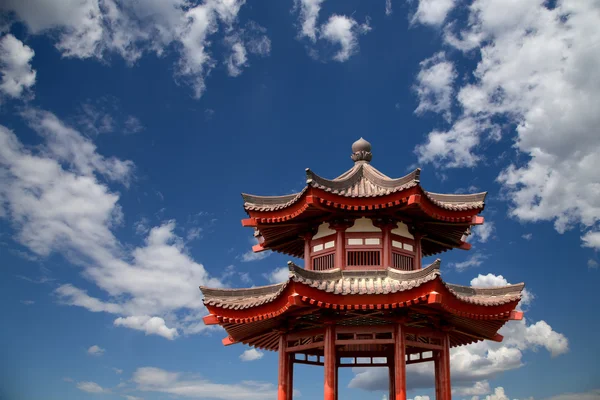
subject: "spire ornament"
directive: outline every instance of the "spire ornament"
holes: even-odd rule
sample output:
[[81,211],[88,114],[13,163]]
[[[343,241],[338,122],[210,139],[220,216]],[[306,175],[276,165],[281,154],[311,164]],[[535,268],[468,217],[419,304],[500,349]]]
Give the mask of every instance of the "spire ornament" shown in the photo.
[[364,161],[366,162],[370,162],[372,158],[371,148],[371,144],[367,141],[361,137],[359,140],[355,141],[352,145],[352,153],[351,157],[354,162]]

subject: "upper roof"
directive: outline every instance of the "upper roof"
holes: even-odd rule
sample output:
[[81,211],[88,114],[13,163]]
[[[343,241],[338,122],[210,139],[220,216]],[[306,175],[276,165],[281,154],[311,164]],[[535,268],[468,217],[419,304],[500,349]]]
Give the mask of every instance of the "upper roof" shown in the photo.
[[304,247],[302,235],[322,222],[335,218],[358,218],[365,216],[372,218],[381,215],[393,220],[406,221],[419,225],[422,232],[427,238],[422,247],[423,255],[428,256],[454,248],[469,248],[464,242],[464,236],[470,233],[470,226],[483,223],[483,218],[478,216],[485,206],[486,192],[467,194],[443,194],[426,191],[420,185],[420,168],[400,178],[390,178],[370,164],[372,156],[370,143],[361,138],[352,145],[354,165],[348,170],[334,179],[321,177],[310,169],[306,169],[306,186],[299,192],[281,196],[262,196],[243,194],[244,208],[250,218],[243,220],[243,225],[256,228],[256,234],[260,244],[254,251],[260,251],[268,249],[297,257],[303,257]]
[[[244,201],[244,208],[248,211],[272,211],[286,208],[298,201],[309,187],[317,188],[329,193],[344,197],[355,198],[381,197],[405,190],[420,185],[420,169],[416,169],[410,173],[400,178],[390,178],[365,161],[357,161],[352,168],[332,180],[321,177],[309,169],[306,169],[306,187],[300,192],[282,196],[261,196],[246,194],[242,194]],[[436,205],[447,210],[462,210],[483,209],[487,192],[468,194],[440,194],[422,190],[426,197]]]

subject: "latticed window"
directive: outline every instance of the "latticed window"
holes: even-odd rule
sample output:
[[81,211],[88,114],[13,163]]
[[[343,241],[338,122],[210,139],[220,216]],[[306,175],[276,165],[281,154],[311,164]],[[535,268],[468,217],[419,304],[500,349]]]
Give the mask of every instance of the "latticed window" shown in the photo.
[[347,251],[347,266],[381,266],[381,252],[378,250],[365,250],[363,251],[358,250],[354,251]]
[[334,268],[334,258],[335,254],[333,253],[332,253],[324,255],[313,258],[313,270],[320,271],[332,269]]
[[392,252],[392,266],[397,269],[404,270],[408,271],[413,270],[413,257],[409,256],[396,252]]

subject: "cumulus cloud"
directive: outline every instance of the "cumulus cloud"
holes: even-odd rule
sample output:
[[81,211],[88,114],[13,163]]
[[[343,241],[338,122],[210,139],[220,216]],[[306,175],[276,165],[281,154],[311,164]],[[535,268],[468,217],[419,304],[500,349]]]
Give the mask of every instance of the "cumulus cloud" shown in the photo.
[[393,13],[391,0],[386,0],[385,3],[385,13],[387,17]]
[[176,221],[167,221],[149,230],[143,244],[137,247],[126,246],[114,236],[112,229],[123,223],[123,213],[118,203],[119,194],[110,190],[105,180],[127,183],[131,177],[133,166],[131,162],[99,155],[93,143],[52,114],[37,110],[27,110],[24,115],[30,126],[42,136],[44,143],[34,149],[26,148],[12,131],[0,125],[0,173],[3,177],[0,187],[0,196],[5,212],[0,217],[7,219],[13,226],[16,240],[38,256],[45,257],[55,253],[61,254],[73,263],[83,268],[84,276],[98,287],[100,296],[91,296],[86,291],[68,283],[61,284],[54,292],[62,304],[84,307],[91,311],[116,314],[115,324],[170,338],[177,336],[177,332],[196,333],[203,329],[202,317],[205,310],[197,289],[197,285],[222,286],[222,281],[210,276],[204,266],[194,261],[186,251],[184,240],[175,234]]
[[25,24],[31,34],[47,34],[56,41],[55,45],[64,57],[87,59],[94,58],[106,61],[111,55],[117,55],[133,66],[144,54],[151,53],[161,56],[171,49],[178,52],[175,73],[177,81],[190,84],[197,99],[205,91],[205,79],[217,63],[210,53],[212,43],[209,39],[221,29],[229,34],[240,31],[237,21],[237,17],[246,0],[205,0],[199,4],[182,0],[127,2],[119,0],[67,0],[58,4],[45,0],[33,0],[25,4],[18,0],[8,0],[0,3],[0,11],[13,12],[17,19]]
[[208,380],[176,372],[171,372],[152,367],[143,367],[136,370],[133,376],[132,381],[137,385],[137,389],[142,391],[163,393],[178,396],[194,398],[206,398],[222,400],[236,400],[240,399],[257,400],[262,400],[266,398],[275,398],[277,394],[276,388],[273,384],[254,381],[245,381],[235,384],[225,384],[215,383]]
[[450,266],[455,268],[459,272],[470,268],[477,267],[481,266],[487,258],[487,256],[481,253],[475,253],[470,256],[465,261],[452,263],[451,262]]
[[32,69],[31,62],[34,56],[34,51],[11,34],[8,34],[0,38],[0,73],[2,77],[0,84],[0,93],[11,98],[20,98],[35,84],[36,78],[36,71]]
[[270,283],[279,283],[287,281],[289,278],[289,268],[285,267],[281,267],[274,270],[269,273],[264,275]]
[[356,52],[358,45],[358,35],[367,33],[371,30],[368,21],[362,24],[358,24],[353,18],[341,15],[332,15],[321,29],[323,38],[328,41],[339,46],[340,48],[338,52],[333,56],[334,60],[342,62],[346,61]]
[[[553,357],[567,353],[569,349],[568,339],[562,334],[553,330],[551,326],[543,320],[529,325],[525,317],[519,321],[510,321],[500,329],[499,333],[505,337],[502,343],[484,341],[451,349],[451,362],[453,386],[455,395],[474,396],[490,393],[488,381],[500,375],[502,372],[520,368],[524,365],[522,359],[525,352],[545,349]],[[355,375],[348,386],[371,391],[387,389],[388,381],[388,370],[383,368],[352,368]],[[407,385],[408,390],[430,388],[434,386],[434,372],[431,363],[421,363],[407,366]],[[479,275],[470,282],[471,286],[480,287],[508,286],[509,282],[504,277],[489,274]],[[525,302],[532,302],[533,296],[524,294],[520,306]]]
[[471,234],[469,237],[472,242],[486,243],[495,231],[495,227],[493,222],[487,222],[483,224],[475,226],[471,229]]
[[[358,48],[358,35],[365,34],[371,30],[368,16],[364,23],[360,24],[353,18],[348,16],[334,14],[330,16],[328,20],[319,27],[317,27],[317,21],[323,0],[295,0],[294,6],[294,10],[299,10],[299,17],[300,27],[299,38],[308,38],[313,45],[319,40],[323,40],[338,48],[332,58],[337,61],[344,62],[357,52]],[[318,52],[315,48],[311,48],[310,53],[314,58],[318,58]]]
[[241,255],[241,261],[244,262],[249,262],[256,261],[264,259],[268,257],[273,253],[269,250],[260,252],[255,252],[251,250],[249,250]]
[[324,0],[295,0],[295,8],[299,8],[299,17],[301,26],[299,35],[301,36],[307,37],[314,43],[317,39],[317,18]]
[[[501,286],[505,286],[511,284],[501,275],[496,275],[489,273],[485,275],[480,274],[475,278],[470,281],[470,285],[474,287],[485,288],[497,287]],[[522,296],[518,307],[525,307],[531,304],[531,303],[535,298],[534,294],[524,288],[522,292]]]
[[240,356],[239,358],[243,361],[252,361],[260,359],[264,356],[264,353],[253,348],[251,349],[245,350]]
[[599,249],[598,223],[600,216],[600,182],[594,171],[600,160],[600,138],[596,133],[600,118],[595,106],[600,102],[600,54],[597,50],[600,33],[595,27],[600,23],[600,12],[594,0],[556,2],[556,6],[540,1],[520,1],[507,3],[501,0],[476,0],[470,5],[468,18],[447,24],[444,30],[444,39],[450,45],[466,53],[467,58],[478,53],[478,64],[470,73],[472,79],[467,79],[457,91],[456,102],[462,113],[448,130],[434,130],[416,150],[421,162],[432,162],[442,167],[472,167],[482,160],[479,149],[481,141],[496,140],[505,135],[514,136],[514,146],[520,157],[504,168],[498,178],[512,204],[510,215],[521,221],[552,221],[559,234],[580,225],[587,229],[582,238],[583,246]]
[[137,330],[144,331],[146,335],[155,334],[166,338],[172,341],[178,334],[176,328],[169,328],[167,327],[164,319],[159,317],[141,316],[132,316],[128,317],[119,317],[114,322],[114,326],[122,326]]
[[76,387],[80,390],[89,393],[99,394],[104,393],[110,393],[110,390],[106,389],[102,387],[98,384],[94,382],[88,381],[77,382]]
[[420,70],[416,78],[417,82],[414,89],[418,96],[419,104],[414,113],[421,114],[430,111],[443,114],[447,121],[451,121],[451,110],[453,89],[452,85],[457,76],[453,63],[447,60],[444,52],[439,52],[432,57],[421,62],[420,65]]
[[420,23],[426,25],[438,26],[442,24],[450,11],[454,8],[456,1],[454,0],[419,0],[417,9],[412,19],[412,23]]
[[100,356],[104,354],[105,353],[105,349],[101,348],[97,345],[93,345],[88,348],[87,353],[90,355],[96,356]]

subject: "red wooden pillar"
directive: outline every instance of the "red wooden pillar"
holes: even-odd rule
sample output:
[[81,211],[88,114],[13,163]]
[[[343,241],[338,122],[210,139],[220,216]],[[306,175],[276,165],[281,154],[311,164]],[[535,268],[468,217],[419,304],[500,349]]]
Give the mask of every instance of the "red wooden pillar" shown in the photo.
[[435,400],[442,400],[441,391],[441,377],[443,373],[441,369],[442,368],[441,357],[441,351],[436,350],[434,353],[434,365],[435,387]]
[[286,351],[287,347],[287,336],[285,333],[281,333],[279,339],[279,364],[278,391],[278,400],[289,400],[288,396],[289,392],[288,390],[289,376],[289,356]]
[[440,399],[445,400],[451,400],[452,396],[451,391],[450,364],[450,346],[449,335],[447,332],[442,340],[442,344],[443,348],[440,352],[440,356],[439,360],[440,366]]
[[311,256],[311,241],[313,236],[313,232],[308,232],[304,234],[304,257],[305,269],[310,270],[314,269],[313,268]]
[[345,232],[347,228],[351,227],[355,223],[351,220],[347,220],[335,220],[330,222],[329,227],[336,231],[335,248],[335,261],[334,265],[336,269],[337,268],[344,269],[346,265],[346,253]]
[[394,340],[394,393],[393,400],[406,400],[406,361],[405,336],[403,326],[400,322],[395,325]]
[[324,339],[324,372],[325,376],[324,385],[324,400],[336,400],[336,382],[335,377],[336,363],[335,340],[335,325],[330,323],[326,325]]
[[391,267],[392,261],[392,256],[391,233],[392,229],[396,228],[397,224],[393,220],[385,218],[386,219],[379,219],[373,220],[373,225],[381,229],[382,233],[382,267]]
[[417,232],[412,236],[414,236],[415,244],[415,262],[414,269],[421,269],[422,267],[422,250],[421,246],[422,234]]
[[287,399],[289,400],[293,400],[293,380],[294,366],[295,354],[293,353],[288,353],[288,367],[287,371],[288,375],[287,392]]

